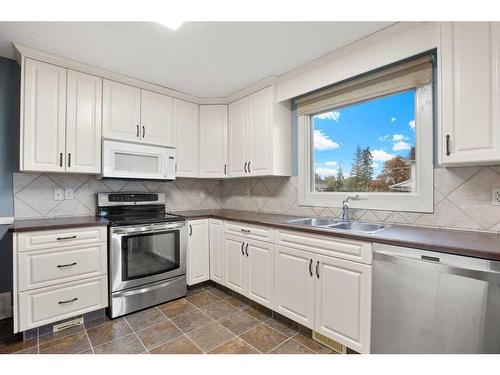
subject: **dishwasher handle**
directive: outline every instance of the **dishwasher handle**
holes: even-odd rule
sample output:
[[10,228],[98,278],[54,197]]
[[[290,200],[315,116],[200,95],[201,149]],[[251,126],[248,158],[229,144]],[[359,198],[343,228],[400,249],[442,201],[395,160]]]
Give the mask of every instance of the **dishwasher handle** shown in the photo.
[[478,280],[500,285],[500,272],[473,269],[454,266],[442,263],[439,262],[439,258],[434,258],[437,260],[430,260],[423,257],[419,259],[412,258],[376,250],[377,251],[373,251],[373,259],[401,265],[408,265],[420,267],[441,272]]

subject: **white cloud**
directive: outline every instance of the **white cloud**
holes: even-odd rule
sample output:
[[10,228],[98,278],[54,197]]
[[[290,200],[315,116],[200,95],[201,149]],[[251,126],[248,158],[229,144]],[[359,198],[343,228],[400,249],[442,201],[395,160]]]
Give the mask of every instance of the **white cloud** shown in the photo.
[[340,112],[336,111],[329,111],[331,112],[327,112],[316,115],[314,117],[318,119],[327,119],[332,120],[336,122],[338,122],[340,117]]
[[323,150],[336,149],[340,147],[340,145],[336,142],[335,142],[330,138],[327,135],[323,134],[321,130],[314,130],[314,148],[321,151]]
[[410,121],[409,120],[409,124],[408,122],[410,128],[413,130],[415,130],[415,121],[414,119]]
[[394,151],[409,150],[411,149],[411,145],[408,143],[403,141],[399,141],[394,143],[393,148]]
[[402,134],[394,134],[392,138],[392,141],[396,142],[400,141],[404,141],[410,139]]
[[339,164],[335,161],[326,161],[324,164],[327,166],[333,167],[331,166],[336,166]]
[[335,176],[338,170],[330,168],[325,168],[319,167],[315,169],[316,174],[320,175],[322,177]]
[[379,136],[378,140],[379,139],[381,141],[389,141],[391,140],[391,136],[388,134],[382,136]]
[[390,120],[391,123],[395,122],[397,119],[396,117],[392,117]]
[[373,160],[378,161],[386,161],[392,159],[394,156],[394,154],[387,153],[385,150],[381,149],[379,149],[371,151],[373,158]]

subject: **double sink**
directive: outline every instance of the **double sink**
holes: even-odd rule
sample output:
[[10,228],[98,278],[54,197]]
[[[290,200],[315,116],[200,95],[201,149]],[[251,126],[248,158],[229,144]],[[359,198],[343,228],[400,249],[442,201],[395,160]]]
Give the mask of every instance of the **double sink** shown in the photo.
[[321,228],[325,229],[342,230],[347,231],[360,232],[364,233],[371,234],[378,232],[388,227],[387,225],[359,222],[350,222],[340,221],[329,219],[305,218],[289,220],[287,224],[308,226]]

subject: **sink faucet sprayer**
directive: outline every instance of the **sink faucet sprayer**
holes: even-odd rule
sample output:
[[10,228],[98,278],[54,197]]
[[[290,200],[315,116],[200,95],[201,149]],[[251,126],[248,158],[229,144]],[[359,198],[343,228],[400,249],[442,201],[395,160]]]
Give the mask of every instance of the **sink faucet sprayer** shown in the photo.
[[342,221],[344,222],[348,222],[350,221],[349,212],[350,208],[349,203],[348,205],[349,200],[355,200],[359,198],[359,195],[348,195],[346,199],[342,201]]

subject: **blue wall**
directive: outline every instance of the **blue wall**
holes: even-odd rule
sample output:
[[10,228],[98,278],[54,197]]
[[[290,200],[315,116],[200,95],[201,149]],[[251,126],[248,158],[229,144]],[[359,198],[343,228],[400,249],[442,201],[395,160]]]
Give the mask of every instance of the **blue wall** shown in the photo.
[[[19,145],[18,136],[19,130],[20,74],[20,68],[14,60],[7,59],[0,57],[0,217],[13,217],[13,184],[12,179],[14,170],[17,170],[18,163]],[[12,239],[7,226],[0,225],[0,293],[12,290]]]

